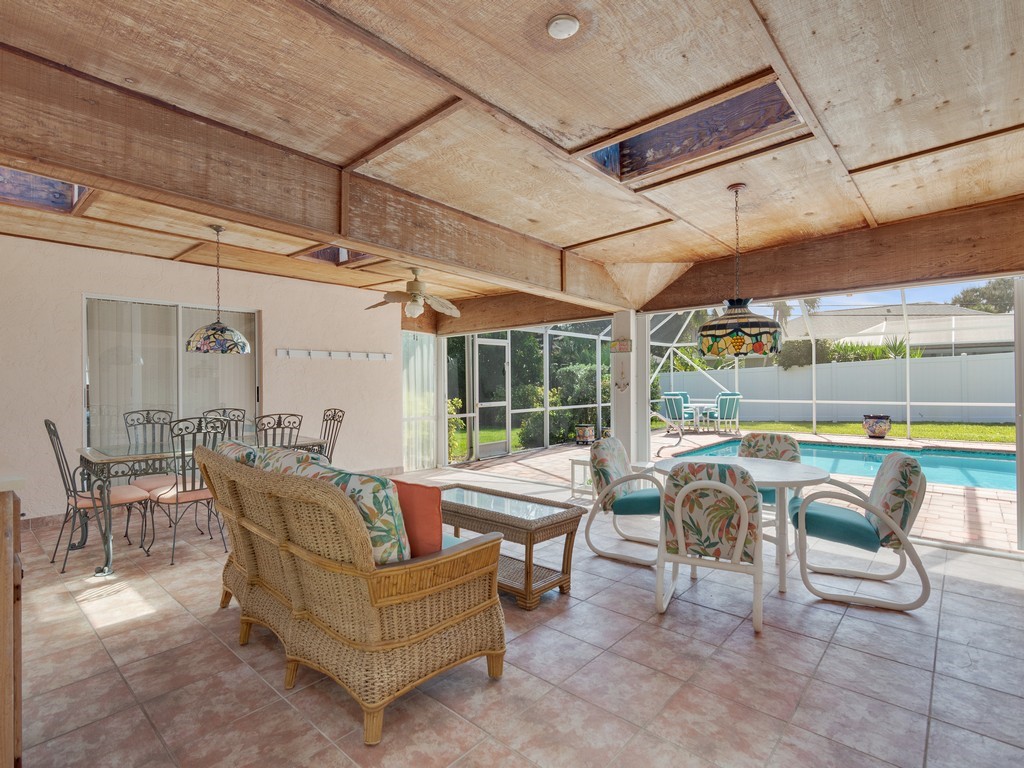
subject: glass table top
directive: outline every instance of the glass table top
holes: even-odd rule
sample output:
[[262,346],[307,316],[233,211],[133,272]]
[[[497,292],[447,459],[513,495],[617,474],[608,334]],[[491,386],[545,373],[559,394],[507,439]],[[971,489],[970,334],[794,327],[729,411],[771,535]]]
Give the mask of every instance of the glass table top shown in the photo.
[[536,520],[549,517],[554,513],[563,511],[563,506],[547,503],[541,499],[526,500],[490,493],[481,489],[470,489],[463,487],[454,487],[442,490],[442,500],[461,505],[480,509],[526,520]]

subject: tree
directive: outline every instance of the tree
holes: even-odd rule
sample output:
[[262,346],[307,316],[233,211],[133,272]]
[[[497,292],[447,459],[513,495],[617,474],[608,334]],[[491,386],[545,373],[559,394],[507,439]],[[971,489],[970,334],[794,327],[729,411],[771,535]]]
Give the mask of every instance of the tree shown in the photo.
[[950,300],[951,304],[970,309],[991,313],[1008,313],[1012,311],[1014,306],[1012,278],[1000,278],[991,280],[980,286],[967,288],[959,292]]

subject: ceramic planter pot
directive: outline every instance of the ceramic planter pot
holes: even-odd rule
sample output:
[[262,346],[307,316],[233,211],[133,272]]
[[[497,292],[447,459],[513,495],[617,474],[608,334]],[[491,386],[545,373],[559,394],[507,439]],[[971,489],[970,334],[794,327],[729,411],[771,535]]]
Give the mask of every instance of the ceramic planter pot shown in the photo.
[[577,445],[594,443],[595,438],[595,425],[591,424],[577,424],[575,428]]
[[891,429],[891,420],[889,415],[882,415],[874,414],[872,415],[864,414],[862,425],[869,438],[884,439]]

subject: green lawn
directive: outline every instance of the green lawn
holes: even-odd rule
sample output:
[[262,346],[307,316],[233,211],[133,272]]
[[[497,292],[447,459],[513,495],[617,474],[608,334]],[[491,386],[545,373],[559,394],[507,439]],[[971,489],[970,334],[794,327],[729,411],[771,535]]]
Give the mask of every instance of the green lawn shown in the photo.
[[[1015,443],[1015,425],[1010,423],[989,424],[942,423],[938,422],[913,422],[912,427],[912,437],[918,440],[945,440],[1002,443]],[[740,421],[743,432],[752,431],[811,433],[811,422],[754,422]],[[849,435],[864,436],[864,431],[860,422],[818,422],[818,433],[825,435]],[[457,447],[452,453],[451,461],[464,461],[466,454],[466,435],[464,431],[457,434]],[[482,429],[480,438],[483,443],[504,440],[504,431],[500,429]],[[894,437],[906,437],[906,423],[894,421],[889,436]],[[512,452],[523,449],[519,437],[518,430],[512,430]],[[655,432],[664,430],[664,423],[657,419],[652,419],[652,428]]]
[[[924,422],[914,421],[911,426],[911,434],[914,439],[923,440],[952,440],[1003,443],[1014,443],[1016,439],[1015,434],[1015,425],[1011,423],[989,424],[979,424]],[[741,421],[742,431],[800,432],[811,433],[811,422],[753,422]],[[818,434],[839,435],[865,435],[861,422],[847,422],[835,423],[818,421]],[[893,421],[889,437],[906,437],[906,423]]]

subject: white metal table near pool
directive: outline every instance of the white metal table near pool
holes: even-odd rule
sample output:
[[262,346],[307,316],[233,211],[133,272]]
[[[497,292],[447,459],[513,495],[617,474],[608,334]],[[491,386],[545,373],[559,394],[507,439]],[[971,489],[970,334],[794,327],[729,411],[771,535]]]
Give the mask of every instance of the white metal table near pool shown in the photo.
[[779,592],[786,592],[786,560],[788,553],[788,490],[801,488],[826,482],[831,478],[829,472],[813,465],[778,460],[733,456],[724,457],[714,456],[677,456],[658,461],[653,465],[657,471],[667,474],[678,464],[686,462],[698,462],[718,464],[730,464],[740,466],[749,472],[754,483],[759,487],[776,489],[776,543],[779,585]]

